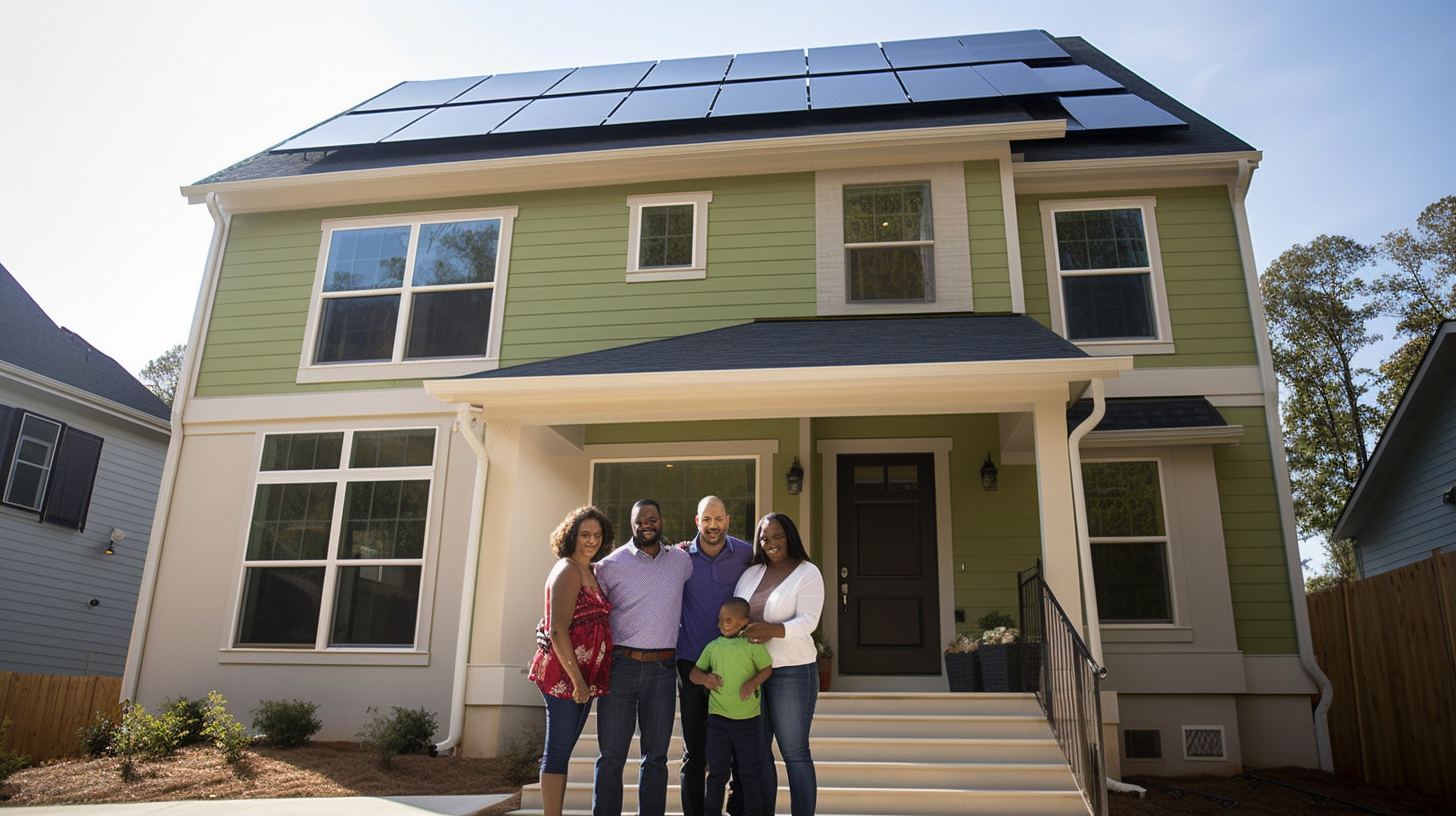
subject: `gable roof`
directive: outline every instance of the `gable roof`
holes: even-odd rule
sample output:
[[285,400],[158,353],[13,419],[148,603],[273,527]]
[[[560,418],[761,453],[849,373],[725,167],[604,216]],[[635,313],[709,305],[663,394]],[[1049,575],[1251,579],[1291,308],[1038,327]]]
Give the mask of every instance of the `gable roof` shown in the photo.
[[1434,405],[1451,397],[1451,385],[1456,379],[1456,321],[1449,320],[1442,323],[1433,337],[1416,371],[1384,429],[1370,458],[1358,479],[1332,531],[1335,540],[1358,537],[1361,526],[1380,500],[1380,492],[1390,475],[1400,468],[1407,452],[1415,445],[1425,441],[1414,436],[1421,419]]
[[1013,143],[1027,161],[1249,151],[1251,147],[1153,86],[1078,37],[1054,38],[1042,31],[1021,31],[753,54],[657,61],[401,83],[271,148],[204,179],[198,185],[452,162],[617,149],[874,131],[1065,121],[1066,137]]
[[80,389],[103,399],[166,421],[171,413],[168,406],[114,360],[93,347],[81,337],[68,329],[56,325],[4,266],[0,264],[0,361],[49,379]]

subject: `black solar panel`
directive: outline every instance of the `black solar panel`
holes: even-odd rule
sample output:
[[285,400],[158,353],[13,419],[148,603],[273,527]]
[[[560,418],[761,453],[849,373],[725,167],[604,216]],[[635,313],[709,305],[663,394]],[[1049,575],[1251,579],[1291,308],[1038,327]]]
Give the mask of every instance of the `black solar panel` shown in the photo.
[[884,71],[890,67],[878,45],[872,44],[856,45],[809,49],[807,58],[808,70],[811,75],[857,72]]
[[527,104],[524,99],[468,105],[453,105],[439,108],[381,141],[388,143],[473,136],[490,133],[509,117]]
[[897,71],[898,75],[911,99],[916,102],[973,99],[1001,96],[1000,92],[970,66]]
[[811,107],[815,110],[837,108],[860,107],[905,103],[909,101],[893,72],[825,76],[810,76],[809,91]]
[[352,114],[330,120],[283,143],[274,149],[282,151],[306,150],[345,145],[359,145],[376,143],[428,113],[429,109],[411,109],[405,110]]
[[960,37],[961,42],[972,52],[977,62],[994,62],[1018,60],[1061,59],[1069,58],[1065,51],[1041,31],[1030,30],[1026,31],[969,35]]
[[426,81],[414,81],[402,83],[355,108],[353,112],[361,112],[443,105],[482,81],[484,76]]
[[1055,92],[1062,93],[1085,91],[1120,90],[1125,86],[1093,68],[1082,65],[1046,67],[1032,68],[1033,72]]
[[551,88],[572,72],[570,68],[495,75],[474,87],[453,101],[460,104],[522,98],[535,98]]
[[1011,96],[1042,94],[1052,93],[1051,87],[1034,72],[1032,68],[1020,62],[1010,62],[978,65],[973,68],[1002,95]]
[[628,90],[635,88],[637,84],[655,64],[651,61],[603,66],[590,66],[577,69],[545,93],[546,96],[621,90]]
[[764,52],[737,55],[733,61],[726,78],[731,81],[790,77],[806,75],[807,69],[804,52],[800,50]]
[[710,83],[715,85],[723,80],[732,60],[730,55],[687,59],[665,60],[658,63],[639,84],[641,88]]
[[522,110],[495,129],[495,133],[504,133],[594,126],[602,124],[627,95],[626,91],[614,91],[609,93],[554,97],[542,97],[530,102]]
[[702,119],[707,116],[720,87],[716,84],[655,89],[640,89],[631,93],[626,100],[609,118],[606,124],[617,124]]
[[974,56],[954,37],[936,38],[883,43],[882,50],[892,66],[897,69],[916,68],[938,66],[963,65],[971,63]]
[[1140,97],[1130,94],[1111,94],[1067,97],[1059,97],[1059,101],[1066,111],[1088,130],[1184,125],[1183,121]]
[[779,79],[737,83],[724,83],[712,110],[712,117],[799,111],[808,110],[807,86],[805,79]]

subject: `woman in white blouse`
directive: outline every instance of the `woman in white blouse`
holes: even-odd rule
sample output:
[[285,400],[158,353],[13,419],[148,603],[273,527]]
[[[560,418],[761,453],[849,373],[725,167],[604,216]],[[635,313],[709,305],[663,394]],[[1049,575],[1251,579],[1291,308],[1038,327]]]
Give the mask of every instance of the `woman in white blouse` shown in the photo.
[[[750,641],[765,644],[773,660],[773,673],[762,685],[760,732],[764,759],[771,759],[771,742],[776,740],[787,770],[792,816],[811,816],[816,808],[817,780],[808,740],[818,692],[817,653],[811,634],[818,625],[824,602],[824,581],[819,570],[810,560],[794,521],[782,513],[768,513],[756,524],[753,561],[736,585],[735,595],[749,600],[751,622],[744,633]],[[770,813],[778,783],[774,762],[764,761],[764,789]]]

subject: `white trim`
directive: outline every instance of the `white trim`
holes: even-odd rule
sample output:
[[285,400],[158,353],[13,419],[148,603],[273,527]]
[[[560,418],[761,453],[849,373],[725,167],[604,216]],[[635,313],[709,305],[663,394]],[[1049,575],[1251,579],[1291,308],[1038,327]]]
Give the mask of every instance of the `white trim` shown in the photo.
[[427,395],[421,387],[355,391],[304,393],[233,397],[193,397],[188,403],[181,417],[189,434],[216,432],[236,432],[236,428],[213,429],[207,426],[221,425],[274,426],[298,427],[297,423],[324,421],[337,422],[366,417],[435,417],[454,414],[454,409]]
[[[916,313],[974,310],[964,163],[948,163],[818,171],[815,178],[817,315]],[[849,303],[847,297],[846,243],[844,239],[843,188],[847,186],[928,182],[931,189],[933,252],[933,296],[922,302],[881,302]]]
[[1011,302],[1011,311],[1015,314],[1026,314],[1024,273],[1020,237],[1019,219],[1017,211],[1016,196],[1018,192],[1014,176],[1014,167],[1011,155],[1002,155],[998,160],[1002,200]]
[[101,397],[93,392],[64,383],[0,360],[0,376],[8,376],[19,382],[41,391],[79,403],[106,415],[156,431],[170,433],[169,421]]
[[1253,400],[1241,403],[1225,402],[1221,404],[1249,404],[1262,406],[1264,402],[1264,385],[1259,366],[1189,367],[1138,369],[1126,373],[1121,377],[1106,383],[1108,399],[1178,395],[1203,395],[1211,401],[1222,399]]
[[[953,439],[948,437],[920,438],[834,439],[818,439],[815,450],[821,457],[821,501],[823,534],[822,573],[829,578],[826,590],[826,606],[837,609],[838,551],[837,457],[841,455],[878,454],[933,454],[936,485],[937,565],[938,575],[940,643],[947,642],[955,635],[954,609],[955,605],[951,478],[949,456],[953,449]],[[836,683],[846,691],[947,691],[945,674],[923,675],[840,675],[836,674]],[[824,615],[820,620],[829,643],[839,646],[838,617],[837,613]]]
[[[1180,733],[1183,756],[1184,761],[1205,761],[1222,762],[1228,760],[1227,736],[1223,725],[1182,725]],[[1187,749],[1187,736],[1189,731],[1203,731],[1218,732],[1220,752],[1217,756],[1189,756]]]
[[[364,380],[441,378],[459,376],[497,367],[505,302],[513,222],[519,211],[515,206],[484,209],[445,211],[323,220],[321,224],[321,241],[296,380],[300,384],[347,382]],[[423,225],[468,220],[498,220],[500,224],[496,255],[496,267],[491,282],[470,285],[462,288],[492,290],[486,353],[477,357],[418,360],[404,359],[406,337],[410,318],[414,258],[419,229]],[[397,291],[400,297],[395,320],[392,360],[351,363],[314,363],[325,296],[323,289],[328,270],[328,256],[333,233],[339,230],[377,228],[386,226],[410,227],[410,234],[404,282],[397,289],[381,290],[388,293]]]
[[[629,211],[628,255],[626,269],[628,283],[637,282],[702,279],[706,277],[707,254],[708,205],[713,200],[711,191],[628,196],[626,200]],[[687,205],[693,207],[693,246],[691,263],[685,266],[640,268],[641,213],[644,207]]]
[[[1156,198],[1149,196],[1073,200],[1069,199],[1046,199],[1039,203],[1041,215],[1052,325],[1053,331],[1077,344],[1084,351],[1093,356],[1121,356],[1141,354],[1171,354],[1175,351],[1156,221]],[[1060,265],[1054,216],[1059,212],[1076,212],[1114,209],[1140,209],[1143,219],[1148,260],[1149,292],[1156,336],[1148,339],[1104,341],[1096,340],[1080,340],[1069,337],[1062,293],[1063,274]],[[1127,269],[1126,273],[1137,273],[1138,269]]]
[[1018,194],[1048,194],[1146,189],[1150,188],[1222,185],[1232,183],[1241,174],[1243,165],[1257,167],[1263,156],[1260,151],[1244,151],[1233,153],[1224,153],[1057,161],[1015,162],[1014,169]]
[[1245,428],[1241,425],[1109,431],[1093,431],[1087,434],[1080,446],[1085,449],[1117,447],[1164,445],[1236,445],[1242,438]]

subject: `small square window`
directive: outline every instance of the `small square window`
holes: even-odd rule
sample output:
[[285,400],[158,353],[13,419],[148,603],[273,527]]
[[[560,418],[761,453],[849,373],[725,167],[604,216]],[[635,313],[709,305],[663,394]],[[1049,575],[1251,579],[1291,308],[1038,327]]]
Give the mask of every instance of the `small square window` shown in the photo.
[[629,240],[627,274],[628,281],[654,281],[700,279],[706,276],[708,205],[712,199],[711,192],[684,193],[632,196],[627,199],[629,210]]
[[1123,745],[1125,759],[1162,759],[1160,730],[1155,729],[1123,729]]

